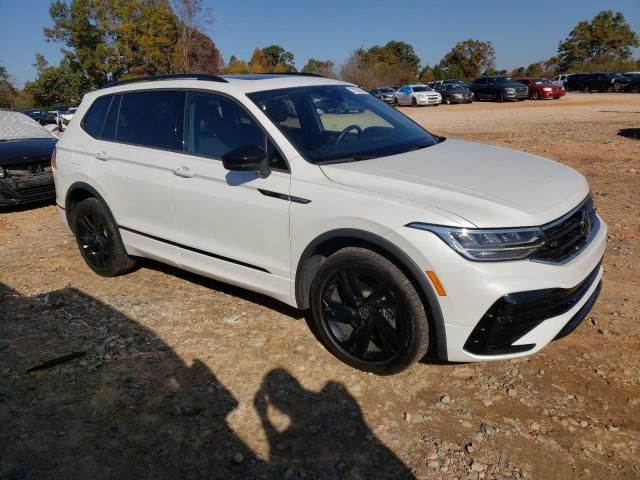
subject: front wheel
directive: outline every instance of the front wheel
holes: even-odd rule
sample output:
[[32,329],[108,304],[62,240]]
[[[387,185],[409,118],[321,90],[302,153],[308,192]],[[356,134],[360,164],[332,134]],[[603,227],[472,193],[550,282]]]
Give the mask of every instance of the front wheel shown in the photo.
[[122,241],[116,224],[106,206],[96,198],[87,198],[79,203],[74,209],[72,223],[77,243],[84,260],[93,271],[101,276],[110,277],[127,273],[135,268],[136,260],[128,255]]
[[540,93],[538,91],[534,91],[531,98],[534,100],[539,100],[540,98]]
[[451,99],[448,97],[446,97],[445,100],[444,100],[447,105],[450,105],[451,103]]
[[497,92],[496,95],[496,101],[500,103],[504,102],[504,96],[503,92]]
[[415,97],[412,100],[412,105],[413,107],[417,107],[417,101]]
[[347,247],[330,256],[321,266],[311,285],[311,306],[314,326],[327,349],[336,357],[354,368],[379,374],[392,374],[403,370],[424,357],[427,351],[429,340],[427,315],[419,295],[411,282],[396,265],[378,253],[363,248]]

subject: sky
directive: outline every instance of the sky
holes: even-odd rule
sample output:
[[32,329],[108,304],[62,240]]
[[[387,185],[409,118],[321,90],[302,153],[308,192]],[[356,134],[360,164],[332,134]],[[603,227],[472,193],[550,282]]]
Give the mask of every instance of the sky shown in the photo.
[[[494,0],[400,0],[202,0],[212,11],[214,21],[206,32],[214,41],[226,61],[233,55],[248,60],[254,48],[277,44],[294,53],[296,66],[301,69],[309,58],[328,59],[339,65],[357,48],[383,44],[390,40],[400,40],[412,44],[423,64],[435,65],[458,41],[470,38],[492,42],[496,51],[496,67],[508,70],[546,59],[555,54],[559,43],[580,20],[591,20],[602,9],[621,11],[632,28],[640,34],[640,0],[538,0],[534,1],[512,0],[508,1]],[[0,63],[4,65],[19,87],[36,76],[34,65],[36,51],[42,53],[52,65],[61,59],[60,44],[45,42],[42,28],[52,25],[48,12],[51,0],[0,0]],[[640,50],[636,49],[634,56],[640,58]]]

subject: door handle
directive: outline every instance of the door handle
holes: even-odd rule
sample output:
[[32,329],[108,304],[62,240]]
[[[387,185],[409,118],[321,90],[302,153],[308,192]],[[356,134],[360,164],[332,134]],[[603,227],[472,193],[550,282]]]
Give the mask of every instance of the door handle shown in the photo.
[[183,166],[176,169],[172,170],[172,173],[177,176],[184,178],[193,178],[195,174],[187,167]]
[[110,158],[106,151],[101,151],[96,153],[95,152],[94,157],[97,159],[101,161],[108,161]]

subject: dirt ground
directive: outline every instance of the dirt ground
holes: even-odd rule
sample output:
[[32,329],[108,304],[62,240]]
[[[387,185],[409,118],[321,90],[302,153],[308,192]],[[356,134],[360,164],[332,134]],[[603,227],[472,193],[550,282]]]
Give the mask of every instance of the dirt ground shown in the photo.
[[[172,478],[199,479],[223,478],[392,479],[408,478],[511,479],[640,478],[640,139],[631,137],[640,130],[640,94],[570,94],[561,100],[502,104],[489,103],[401,109],[436,134],[485,142],[544,155],[576,168],[588,177],[600,213],[610,225],[603,291],[592,313],[574,333],[528,359],[477,364],[444,364],[427,360],[399,375],[382,378],[350,369],[331,356],[312,336],[302,314],[268,298],[150,262],[128,276],[107,279],[96,276],[84,265],[72,237],[64,230],[53,205],[41,205],[0,213],[0,479]],[[41,362],[75,352],[82,356],[61,365],[28,373]]]

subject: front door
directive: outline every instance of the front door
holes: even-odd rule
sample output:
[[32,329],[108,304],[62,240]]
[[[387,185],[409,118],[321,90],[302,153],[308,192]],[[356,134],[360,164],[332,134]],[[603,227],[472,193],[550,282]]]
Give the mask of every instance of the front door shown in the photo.
[[[185,153],[175,157],[171,164],[170,189],[176,227],[173,240],[178,244],[180,265],[185,268],[279,297],[290,294],[289,190],[290,176],[286,162],[255,121],[237,102],[223,95],[206,92],[188,92],[185,111]],[[226,152],[245,145],[258,145],[266,150],[272,167],[269,177],[261,178],[254,172],[229,171],[224,168],[221,158]]]

